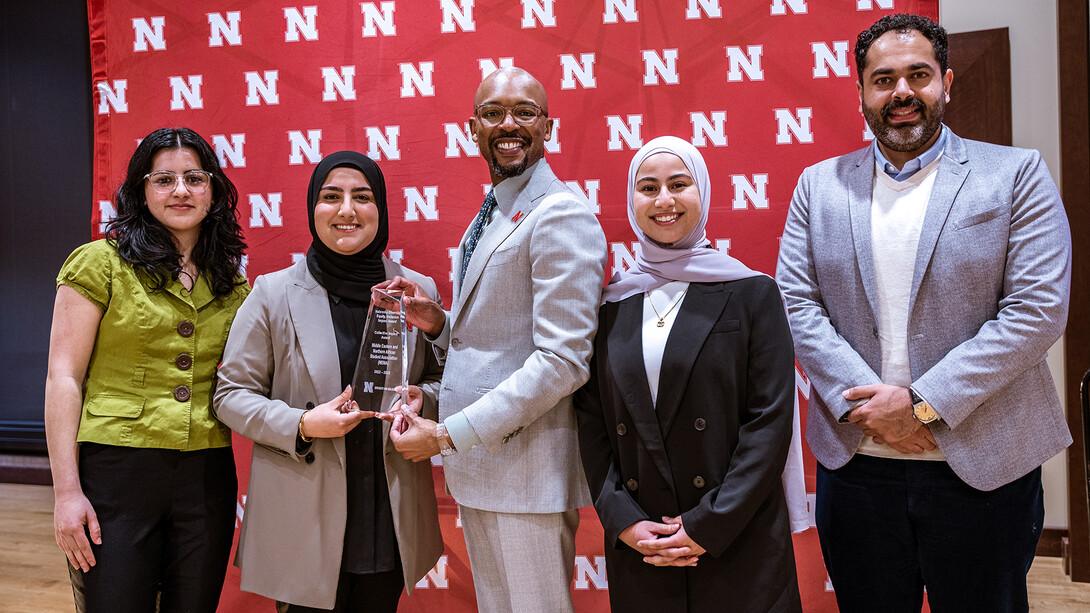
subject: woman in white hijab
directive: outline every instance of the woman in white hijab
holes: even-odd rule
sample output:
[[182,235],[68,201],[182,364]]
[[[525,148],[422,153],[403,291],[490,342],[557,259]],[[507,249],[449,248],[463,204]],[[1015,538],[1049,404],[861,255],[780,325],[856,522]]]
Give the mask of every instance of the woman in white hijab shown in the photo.
[[795,388],[794,358],[789,327],[775,281],[711,247],[704,230],[710,207],[710,182],[704,161],[697,149],[681,139],[668,136],[654,139],[638,151],[629,168],[628,218],[639,240],[635,267],[614,277],[604,291],[590,379],[575,399],[582,459],[596,509],[604,527],[611,608],[615,611],[801,611],[787,506],[781,479],[792,441]]

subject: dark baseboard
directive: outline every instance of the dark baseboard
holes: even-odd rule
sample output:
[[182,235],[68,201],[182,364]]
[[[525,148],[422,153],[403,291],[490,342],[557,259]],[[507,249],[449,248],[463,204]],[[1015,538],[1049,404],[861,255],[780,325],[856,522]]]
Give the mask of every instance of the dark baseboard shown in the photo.
[[1067,537],[1068,533],[1067,529],[1053,528],[1044,528],[1036,550],[1036,556],[1043,557],[1064,557],[1064,549],[1063,542]]
[[40,485],[51,485],[52,481],[48,457],[42,454],[2,454],[0,458],[0,483],[14,483]]

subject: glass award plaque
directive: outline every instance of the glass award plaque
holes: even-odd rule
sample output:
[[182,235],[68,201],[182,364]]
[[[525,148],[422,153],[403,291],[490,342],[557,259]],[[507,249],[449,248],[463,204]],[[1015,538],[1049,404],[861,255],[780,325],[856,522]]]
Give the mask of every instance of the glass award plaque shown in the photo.
[[373,299],[370,304],[362,341],[353,379],[353,398],[361,410],[377,412],[390,412],[399,396],[395,388],[399,386],[407,390],[408,380],[407,324],[404,306],[401,302],[403,291],[374,289],[374,293],[382,295],[399,305],[397,310],[390,310],[376,305]]

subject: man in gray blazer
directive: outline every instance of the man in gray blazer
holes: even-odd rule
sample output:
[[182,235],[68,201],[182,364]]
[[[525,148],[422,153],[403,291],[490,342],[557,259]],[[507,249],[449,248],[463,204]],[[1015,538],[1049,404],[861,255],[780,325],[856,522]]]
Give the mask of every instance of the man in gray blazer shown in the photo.
[[1043,511],[1040,465],[1072,442],[1044,355],[1066,325],[1070,277],[1070,231],[1057,189],[1038,153],[961,139],[941,123],[954,74],[947,67],[946,32],[927,18],[896,14],[882,19],[858,37],[855,49],[861,110],[876,138],[873,146],[808,167],[799,179],[782,238],[777,275],[788,305],[797,358],[813,384],[806,436],[817,461],[817,523],[823,554],[841,611],[919,611],[925,586],[932,611],[1027,611],[1026,579],[1042,527]]
[[393,279],[389,286],[406,289],[409,322],[425,331],[446,364],[439,397],[439,423],[415,416],[396,423],[391,437],[405,458],[421,461],[442,452],[447,487],[460,506],[461,519],[481,612],[573,611],[569,588],[574,570],[574,537],[578,524],[578,508],[591,504],[580,463],[571,395],[586,381],[606,258],[606,239],[587,202],[556,178],[544,158],[544,143],[553,133],[544,88],[534,77],[519,68],[504,68],[490,74],[479,87],[470,124],[483,158],[488,162],[493,188],[460,244],[451,307],[449,314],[406,279]]

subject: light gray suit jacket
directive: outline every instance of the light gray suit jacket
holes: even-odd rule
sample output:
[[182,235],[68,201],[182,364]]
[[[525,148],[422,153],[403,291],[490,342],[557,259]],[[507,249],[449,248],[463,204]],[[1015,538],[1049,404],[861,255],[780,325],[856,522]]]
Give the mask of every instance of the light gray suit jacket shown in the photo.
[[[494,188],[498,205],[473,254],[463,284],[454,284],[454,301],[436,351],[446,362],[438,404],[441,419],[462,411],[483,444],[444,458],[444,473],[448,489],[459,504],[487,511],[515,513],[555,513],[591,504],[580,461],[571,395],[587,380],[606,256],[605,237],[587,202],[557,179],[543,159],[519,176],[507,179]],[[454,261],[460,264],[466,240],[464,236]]]
[[[341,566],[347,506],[344,438],[317,439],[299,454],[295,448],[299,419],[307,403],[322,404],[342,392],[336,340],[326,290],[316,282],[303,260],[289,268],[259,277],[235,318],[227,342],[214,399],[214,410],[221,421],[254,442],[249,487],[235,564],[241,568],[241,589],[286,602],[317,608],[333,608]],[[443,550],[430,462],[414,463],[403,459],[388,439],[389,424],[383,421],[385,471],[407,592],[433,567]],[[435,418],[435,396],[442,371],[421,332],[413,330],[408,339],[410,367],[409,379],[425,390],[423,415]],[[387,279],[399,274],[418,283],[436,300],[438,295],[433,280],[384,259]]]
[[[989,491],[1023,476],[1066,447],[1072,441],[1044,355],[1062,333],[1067,320],[1070,279],[1070,232],[1060,196],[1038,152],[964,140],[951,133],[941,158],[919,240],[909,304],[908,347],[914,389],[933,405],[943,419],[930,428],[950,467],[971,487]],[[806,437],[816,458],[830,470],[848,463],[863,435],[856,425],[837,423],[850,407],[840,394],[849,387],[880,382],[881,361],[876,310],[877,292],[870,233],[874,156],[870,147],[816,164],[804,171],[794,192],[780,249],[777,277],[787,301],[797,358],[813,385]]]

